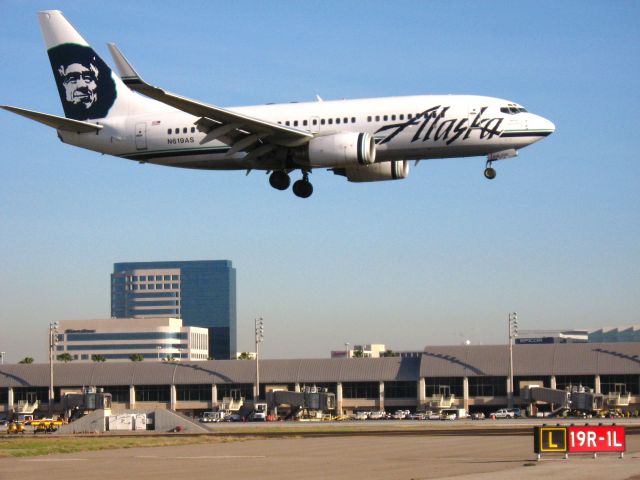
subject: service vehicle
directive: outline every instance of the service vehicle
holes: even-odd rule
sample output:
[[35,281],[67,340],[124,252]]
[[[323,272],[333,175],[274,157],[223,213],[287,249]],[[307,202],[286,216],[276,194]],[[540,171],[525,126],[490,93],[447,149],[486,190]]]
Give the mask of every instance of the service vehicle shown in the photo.
[[249,421],[267,421],[267,417],[268,407],[267,403],[254,403],[254,410],[250,413],[249,417]]
[[217,423],[225,420],[227,413],[223,411],[213,411],[209,412],[204,412],[201,418],[200,417],[200,422],[205,423]]
[[31,425],[33,428],[33,433],[51,433],[57,430],[65,423],[61,420],[56,420],[44,418],[43,419],[33,420],[31,421]]
[[14,421],[10,423],[9,424],[7,428],[7,433],[10,434],[16,434],[20,433],[24,434],[25,432],[25,427],[23,423],[24,422],[18,422]]

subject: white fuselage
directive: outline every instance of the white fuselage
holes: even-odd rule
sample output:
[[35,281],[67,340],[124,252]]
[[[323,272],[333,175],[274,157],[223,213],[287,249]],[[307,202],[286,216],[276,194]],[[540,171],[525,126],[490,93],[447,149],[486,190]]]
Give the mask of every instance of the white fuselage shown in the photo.
[[[376,139],[376,162],[474,156],[482,156],[505,150],[522,148],[543,138],[553,131],[554,127],[551,122],[508,101],[492,97],[453,95],[416,96],[279,104],[229,108],[229,110],[259,119],[322,135],[344,132],[367,132]],[[206,135],[194,126],[198,118],[141,96],[135,112],[125,116],[111,116],[99,122],[105,127],[97,133],[75,133],[60,131],[60,137],[65,143],[145,163],[187,168],[215,169],[273,169],[282,168],[278,161],[263,158],[245,159],[246,152],[228,154],[229,146],[219,141],[202,142]]]

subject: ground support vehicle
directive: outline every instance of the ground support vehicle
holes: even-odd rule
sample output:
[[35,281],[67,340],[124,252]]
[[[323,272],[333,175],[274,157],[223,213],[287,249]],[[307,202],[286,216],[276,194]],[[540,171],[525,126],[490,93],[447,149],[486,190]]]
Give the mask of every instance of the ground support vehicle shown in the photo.
[[7,428],[7,433],[10,434],[16,434],[20,433],[24,434],[25,432],[25,427],[23,423],[21,422],[14,422],[16,421],[9,423],[8,427]]

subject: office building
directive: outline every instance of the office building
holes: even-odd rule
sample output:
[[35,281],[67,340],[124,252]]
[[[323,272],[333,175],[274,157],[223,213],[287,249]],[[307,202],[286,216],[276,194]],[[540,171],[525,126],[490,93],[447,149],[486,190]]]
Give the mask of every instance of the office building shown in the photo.
[[181,318],[185,326],[203,327],[209,329],[209,356],[215,359],[225,359],[236,358],[236,272],[229,260],[206,260],[204,261],[173,261],[116,263],[111,278],[111,316],[117,318],[142,318],[163,316]]
[[137,354],[147,361],[173,360],[180,361],[208,360],[208,330],[204,328],[182,326],[182,319],[149,317],[137,319],[128,318],[124,319],[72,320],[59,322],[56,350],[56,356],[68,352],[74,361],[89,361],[96,360],[95,355],[107,361],[131,361],[131,355]]

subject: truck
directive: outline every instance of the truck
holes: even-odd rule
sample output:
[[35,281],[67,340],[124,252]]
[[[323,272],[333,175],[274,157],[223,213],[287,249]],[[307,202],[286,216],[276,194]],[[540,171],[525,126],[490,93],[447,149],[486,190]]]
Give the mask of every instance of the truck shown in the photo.
[[268,408],[267,403],[258,402],[260,403],[254,403],[254,408],[249,417],[249,421],[266,421],[267,419]]

